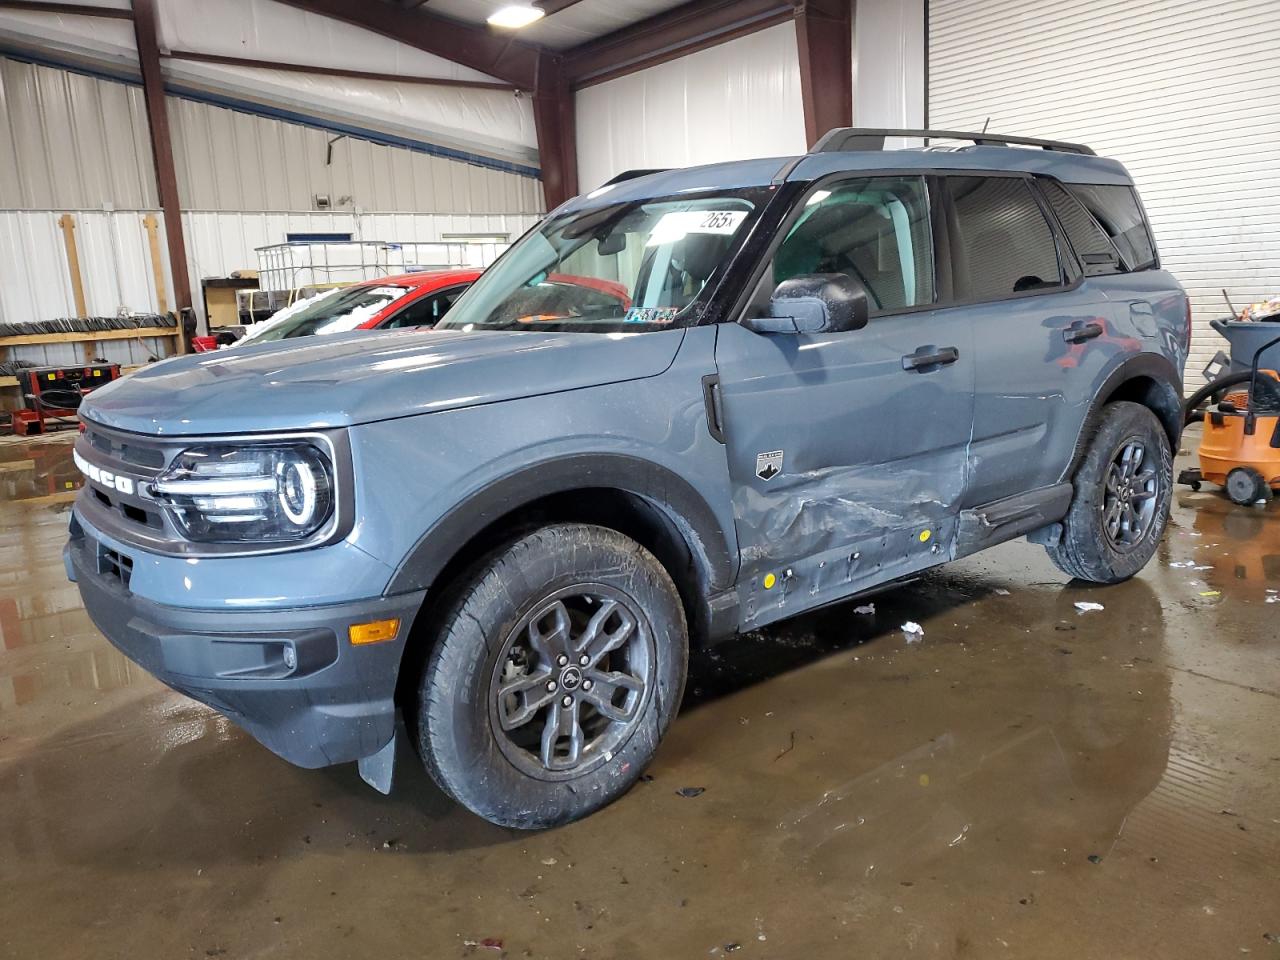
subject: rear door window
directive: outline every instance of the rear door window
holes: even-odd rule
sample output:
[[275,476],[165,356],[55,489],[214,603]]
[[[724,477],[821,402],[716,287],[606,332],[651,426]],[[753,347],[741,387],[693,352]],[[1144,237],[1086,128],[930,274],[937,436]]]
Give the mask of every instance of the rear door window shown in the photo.
[[871,316],[929,304],[934,302],[934,260],[927,191],[922,177],[876,177],[847,181],[814,191],[807,200],[802,213],[777,250],[773,266],[773,284],[805,274],[844,273],[858,280],[867,289]]
[[1005,299],[1015,295],[1060,287],[1063,281],[1053,232],[1027,182],[1019,177],[948,177],[947,181],[954,212],[953,230],[956,235],[953,253],[958,297],[963,300],[982,301]]
[[1115,244],[1127,270],[1134,271],[1152,268],[1156,265],[1156,255],[1151,235],[1133,189],[1126,186],[1069,184],[1067,188],[1083,205]]

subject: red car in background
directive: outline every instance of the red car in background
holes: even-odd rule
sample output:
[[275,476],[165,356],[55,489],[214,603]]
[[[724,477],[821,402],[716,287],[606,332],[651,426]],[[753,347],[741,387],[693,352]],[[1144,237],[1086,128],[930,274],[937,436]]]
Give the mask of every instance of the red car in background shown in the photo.
[[[270,319],[250,327],[238,344],[266,342],[361,329],[432,328],[459,297],[480,275],[479,270],[443,270],[380,278],[329,291],[281,311]],[[603,279],[553,273],[530,287],[516,322],[527,323],[558,320],[592,311],[617,312],[619,316],[630,307],[630,298],[624,286]]]
[[447,312],[459,295],[480,276],[479,269],[433,271],[401,275],[365,281],[330,291],[281,311],[268,320],[250,327],[239,343],[258,343],[360,329],[389,329],[411,327],[431,327]]

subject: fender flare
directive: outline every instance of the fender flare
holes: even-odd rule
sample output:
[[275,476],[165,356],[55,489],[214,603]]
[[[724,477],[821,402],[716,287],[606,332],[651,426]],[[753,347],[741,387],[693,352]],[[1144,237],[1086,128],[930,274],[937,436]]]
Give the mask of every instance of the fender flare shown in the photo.
[[1151,352],[1130,357],[1119,364],[1107,375],[1100,388],[1096,390],[1078,434],[1072,456],[1061,480],[1070,481],[1084,455],[1088,442],[1092,437],[1104,406],[1124,383],[1139,377],[1149,378],[1168,391],[1168,398],[1175,412],[1170,416],[1154,411],[1164,427],[1176,455],[1181,433],[1181,415],[1183,384],[1182,377],[1172,363],[1164,356]]
[[491,483],[465,498],[436,521],[419,539],[398,566],[383,594],[388,596],[429,588],[444,568],[465,544],[500,517],[549,495],[587,489],[613,489],[640,496],[662,512],[675,525],[705,577],[705,588],[712,592],[723,591],[734,581],[734,553],[728,536],[705,498],[687,481],[669,469],[646,459],[624,455],[591,453],[558,457],[526,466]]

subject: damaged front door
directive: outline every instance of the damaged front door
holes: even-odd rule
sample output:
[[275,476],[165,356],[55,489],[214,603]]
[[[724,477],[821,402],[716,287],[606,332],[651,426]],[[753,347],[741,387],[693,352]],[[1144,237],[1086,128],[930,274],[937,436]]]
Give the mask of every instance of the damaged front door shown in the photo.
[[870,321],[865,328],[840,332],[755,333],[736,322],[719,327],[716,354],[741,565],[739,582],[746,626],[758,625],[948,559],[968,472],[968,449],[973,419],[974,369],[970,318],[934,309],[933,247],[928,198],[923,178],[879,177],[844,181],[812,192],[767,269],[751,311],[769,311],[769,295],[777,283],[802,275],[845,273],[868,291]]

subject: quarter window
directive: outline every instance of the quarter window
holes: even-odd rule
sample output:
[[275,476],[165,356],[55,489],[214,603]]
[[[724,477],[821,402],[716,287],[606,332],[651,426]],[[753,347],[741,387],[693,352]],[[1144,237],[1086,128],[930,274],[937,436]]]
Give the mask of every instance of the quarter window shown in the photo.
[[878,177],[847,181],[811,193],[800,217],[777,250],[773,266],[774,284],[803,274],[844,273],[859,281],[868,291],[871,316],[906,308],[931,304],[934,299],[934,261],[926,190],[922,177]]
[[1153,268],[1156,261],[1154,245],[1133,188],[1125,186],[1069,184],[1068,189],[1080,201],[1115,244],[1127,270],[1134,271]]
[[1112,274],[1123,270],[1119,255],[1108,234],[1102,229],[1089,211],[1059,182],[1052,180],[1042,180],[1041,185],[1044,193],[1076,253],[1080,257],[1087,275]]
[[1057,287],[1063,282],[1053,233],[1027,183],[1017,177],[950,177],[948,183],[955,214],[957,282],[964,300],[998,300],[1022,293]]

